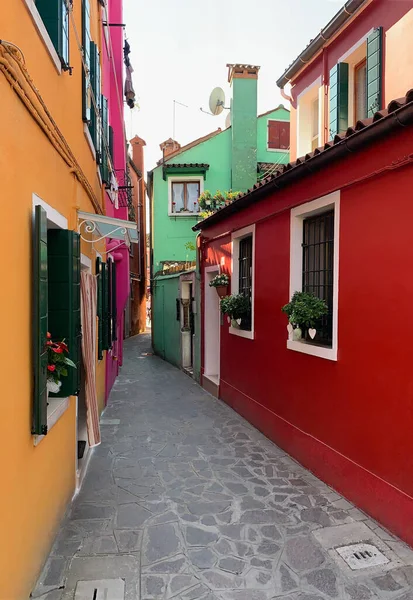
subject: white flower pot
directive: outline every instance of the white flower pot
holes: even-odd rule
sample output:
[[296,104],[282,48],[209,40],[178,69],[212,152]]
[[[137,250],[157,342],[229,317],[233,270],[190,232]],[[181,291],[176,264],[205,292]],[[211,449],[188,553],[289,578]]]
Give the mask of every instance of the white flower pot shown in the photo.
[[239,329],[240,327],[240,325],[241,319],[232,319],[231,322],[231,326],[234,328]]
[[62,383],[61,381],[60,381],[56,383],[55,381],[51,380],[47,380],[47,389],[48,393],[58,393],[60,390]]
[[293,340],[296,341],[300,341],[302,338],[302,330],[299,328],[295,328],[293,331]]

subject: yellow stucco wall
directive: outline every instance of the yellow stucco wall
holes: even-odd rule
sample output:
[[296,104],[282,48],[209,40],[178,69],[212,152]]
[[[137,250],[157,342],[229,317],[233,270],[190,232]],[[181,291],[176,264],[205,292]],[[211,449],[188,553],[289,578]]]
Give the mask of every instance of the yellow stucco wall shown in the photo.
[[[34,193],[68,219],[68,229],[77,229],[77,209],[94,212],[88,195],[48,140],[0,71],[1,124],[0,144],[1,204],[0,237],[2,244],[2,280],[0,300],[4,336],[0,352],[2,427],[1,439],[0,548],[0,600],[27,600],[49,551],[59,523],[75,490],[76,474],[75,456],[76,424],[75,398],[71,398],[69,408],[36,447],[31,431],[32,388],[31,333],[31,251],[32,197]],[[72,77],[65,71],[59,75],[33,22],[24,0],[9,2],[7,14],[3,10],[1,38],[18,45],[24,54],[29,73],[80,164],[98,198],[103,198],[95,162],[84,134],[81,113],[81,63],[72,26],[70,30],[70,63],[74,68]],[[104,404],[105,360],[97,364],[97,384],[100,407]],[[100,47],[97,2],[92,4],[92,38]],[[75,20],[80,35],[81,29],[81,2],[75,2]],[[81,251],[94,261],[95,255],[90,245],[82,242]]]

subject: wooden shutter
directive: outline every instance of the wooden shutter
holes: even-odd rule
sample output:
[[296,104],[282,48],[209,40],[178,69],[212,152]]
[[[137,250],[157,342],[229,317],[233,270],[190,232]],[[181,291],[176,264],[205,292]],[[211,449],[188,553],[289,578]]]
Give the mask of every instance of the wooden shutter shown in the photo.
[[113,166],[114,162],[114,134],[113,127],[109,125],[108,130],[109,128],[109,146],[110,158]]
[[290,144],[290,123],[286,121],[287,122],[280,122],[280,144],[279,148],[285,150],[289,150]]
[[268,148],[273,149],[280,149],[280,121],[268,120]]
[[[84,60],[90,76],[91,63],[90,56],[91,35],[90,34],[90,0],[83,0],[82,5],[82,43],[84,55]],[[89,123],[91,118],[91,103],[89,81],[84,69],[82,65],[82,120]]]
[[65,397],[78,394],[80,387],[81,359],[81,322],[80,299],[80,235],[73,231],[58,229],[48,230],[48,262],[49,284],[48,300],[49,306],[49,329],[53,340],[58,341],[65,340],[69,349],[69,357],[76,365],[76,369],[68,367],[68,375],[62,378],[62,385],[59,392],[52,396]]
[[90,43],[90,58],[91,66],[90,73],[91,85],[93,96],[91,110],[91,114],[90,131],[92,139],[96,152],[96,160],[98,164],[100,164],[101,156],[100,157],[101,143],[100,118],[101,107],[100,60],[100,55],[96,45],[92,40]]
[[56,51],[59,56],[63,67],[69,66],[69,16],[65,0],[36,0],[36,6]]
[[103,327],[103,305],[102,282],[102,262],[99,256],[96,260],[96,267],[97,289],[97,302],[98,332],[98,360],[102,360],[103,356],[103,341],[102,337]]
[[372,117],[374,113],[380,110],[382,106],[382,58],[383,36],[383,31],[382,27],[378,27],[367,39],[367,117]]
[[336,134],[344,132],[348,127],[348,80],[349,68],[348,63],[338,63],[330,70],[330,139],[334,138]]
[[46,435],[47,431],[47,366],[48,362],[47,355],[48,307],[48,272],[47,249],[47,218],[46,211],[40,206],[35,206],[35,214],[33,236],[33,280],[32,284],[33,296],[33,321],[32,325],[33,347],[33,366],[34,374],[32,429],[32,434]]
[[102,181],[109,184],[110,176],[109,165],[108,161],[109,153],[109,136],[108,113],[108,101],[106,97],[102,95],[101,97],[102,117],[102,129],[101,148],[102,162],[101,169]]
[[101,272],[102,276],[102,346],[104,350],[108,350],[110,348],[109,335],[109,286],[108,267],[108,263],[102,263],[102,268]]
[[111,307],[112,329],[112,341],[117,341],[117,286],[116,267],[116,263],[112,261],[112,266],[111,289]]

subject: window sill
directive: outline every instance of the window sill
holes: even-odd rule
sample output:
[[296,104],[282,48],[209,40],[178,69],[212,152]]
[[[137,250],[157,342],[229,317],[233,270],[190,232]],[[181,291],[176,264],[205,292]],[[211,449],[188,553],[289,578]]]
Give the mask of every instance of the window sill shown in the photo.
[[178,218],[186,217],[195,218],[200,216],[199,213],[195,213],[191,212],[187,211],[189,212],[168,212],[168,216],[171,217],[180,217]]
[[287,340],[287,349],[303,353],[324,359],[333,361],[337,361],[337,349],[333,347],[334,348],[328,348],[307,343],[305,341],[301,341]]
[[254,338],[254,332],[249,330],[244,330],[235,328],[231,326],[229,328],[229,332],[230,334],[249,339],[253,340]]
[[[50,431],[60,418],[66,411],[70,404],[70,398],[69,397],[65,398],[49,398],[49,403],[47,409],[47,420],[48,434]],[[35,447],[47,436],[43,435],[33,435],[33,443]]]
[[41,17],[35,4],[34,0],[25,0],[26,6],[31,15],[31,17],[40,36],[44,44],[55,67],[58,74],[61,75],[62,69],[60,60],[58,55],[55,49]]
[[267,151],[270,152],[284,153],[285,154],[290,152],[290,150],[289,148],[285,149],[279,149],[271,148],[267,147]]

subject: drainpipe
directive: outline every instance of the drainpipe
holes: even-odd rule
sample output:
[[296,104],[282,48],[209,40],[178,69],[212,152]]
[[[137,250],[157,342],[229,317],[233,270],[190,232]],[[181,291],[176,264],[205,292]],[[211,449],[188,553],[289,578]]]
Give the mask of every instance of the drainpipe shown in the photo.
[[327,48],[323,48],[322,55],[323,77],[323,82],[322,80],[324,90],[323,101],[323,137],[322,141],[323,145],[330,139],[328,124],[329,122],[328,118],[329,108],[328,104],[329,84],[328,56],[328,52]]
[[284,90],[284,86],[280,88],[280,93],[283,98],[290,102],[291,106],[293,102],[293,101],[292,97],[285,92]]

